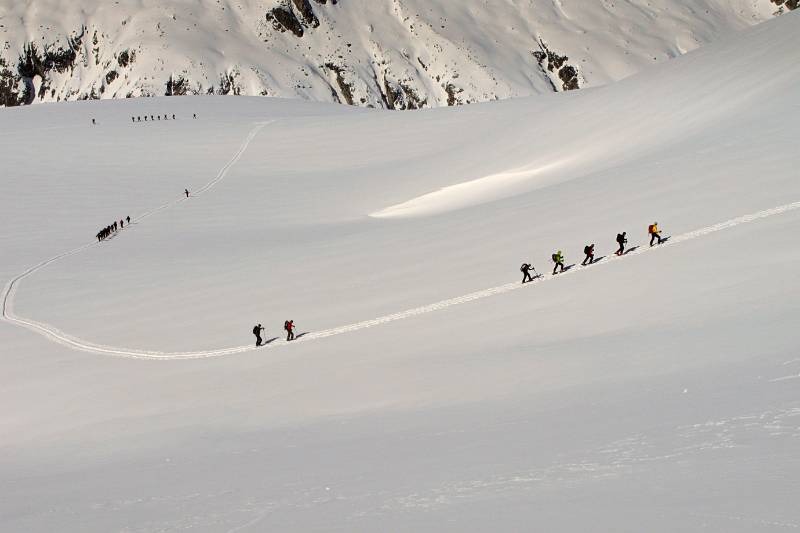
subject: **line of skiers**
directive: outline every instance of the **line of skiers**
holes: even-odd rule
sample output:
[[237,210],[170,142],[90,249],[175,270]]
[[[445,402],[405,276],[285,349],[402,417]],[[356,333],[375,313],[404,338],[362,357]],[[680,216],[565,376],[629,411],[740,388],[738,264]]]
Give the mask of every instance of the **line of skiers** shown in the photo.
[[[142,117],[144,117],[144,122],[148,122],[148,115],[141,115],[139,116],[130,116],[133,123],[142,122]],[[154,115],[150,114],[149,117],[149,121],[153,122],[163,120],[161,115]],[[170,116],[166,112],[163,116],[164,121],[170,120]],[[177,120],[175,114],[171,114],[171,120]],[[196,119],[197,117],[196,113],[193,113],[193,119]],[[93,120],[93,124],[95,124],[94,119]]]
[[96,236],[99,242],[107,238],[117,231],[123,229],[125,226],[126,221],[130,226],[130,216],[128,216],[124,219],[121,219],[118,224],[116,221],[102,229],[98,232]]
[[[284,329],[287,333],[287,342],[295,339],[295,335],[294,331],[296,327],[294,324],[293,320],[286,320],[284,324]],[[261,332],[264,331],[264,327],[260,323],[254,326],[252,331],[256,338],[256,347],[259,347],[265,344],[261,336]]]
[[[658,223],[656,222],[648,226],[648,233],[650,236],[650,246],[661,244],[667,239],[661,237],[661,232],[658,228]],[[565,267],[565,263],[563,253],[559,250],[551,256],[554,266],[552,275],[562,272],[572,267]],[[616,241],[619,247],[614,254],[621,256],[634,249],[635,247],[626,251],[625,246],[628,242],[626,232],[622,232],[616,235]],[[584,251],[585,257],[581,264],[583,266],[590,265],[595,262],[594,249],[596,244],[592,243],[585,246]],[[531,264],[525,263],[519,268],[523,274],[522,284],[535,280],[530,274],[531,270],[539,277],[539,275]]]

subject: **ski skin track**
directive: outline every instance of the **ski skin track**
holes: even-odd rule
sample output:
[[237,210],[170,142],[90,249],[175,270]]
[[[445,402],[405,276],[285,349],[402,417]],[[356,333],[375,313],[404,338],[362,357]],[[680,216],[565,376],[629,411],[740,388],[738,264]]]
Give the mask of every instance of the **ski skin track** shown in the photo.
[[[605,260],[559,273],[541,276],[528,283],[513,282],[380,317],[307,334],[292,341],[279,341],[258,347],[251,345],[204,351],[182,352],[163,352],[131,349],[94,344],[67,334],[50,325],[14,315],[12,311],[13,297],[23,279],[60,260],[79,253],[101,242],[92,242],[50,258],[29,268],[6,284],[2,299],[2,319],[14,325],[28,329],[58,344],[72,349],[95,354],[146,360],[168,360],[199,359],[226,356],[310,341],[352,332],[428,313],[512,291],[526,288],[631,257],[659,250],[743,224],[785,213],[800,208],[800,201],[745,215],[673,237],[665,243],[651,247],[640,247],[622,256],[610,255]],[[231,168],[238,162],[252,141],[265,126],[275,121],[257,123],[233,157],[221,168],[216,177],[191,195],[199,196],[207,192],[224,179]],[[154,214],[187,201],[185,196],[140,215],[135,219],[139,222]]]

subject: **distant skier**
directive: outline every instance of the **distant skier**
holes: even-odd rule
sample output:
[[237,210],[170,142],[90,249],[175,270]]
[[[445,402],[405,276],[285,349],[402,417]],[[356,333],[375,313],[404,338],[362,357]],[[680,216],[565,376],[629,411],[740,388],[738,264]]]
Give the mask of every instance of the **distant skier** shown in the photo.
[[154,121],[154,119],[153,115],[150,115],[150,120],[153,121]]
[[102,240],[103,236],[103,232],[101,229],[101,231],[97,233],[96,237],[97,237],[99,243]]
[[159,115],[157,115],[158,118],[156,119],[160,121],[161,120],[161,116]]
[[133,116],[131,118],[133,123],[134,122],[135,124],[135,117]]
[[146,123],[148,120],[148,118],[145,114],[144,119]]
[[185,189],[185,195],[187,199],[189,197],[189,193],[188,189]]
[[121,229],[124,228],[124,219],[120,220],[120,227]]
[[137,116],[137,122],[141,122],[141,116]]
[[[520,270],[524,275],[522,282],[524,285],[524,283],[533,281],[533,278],[531,276],[529,271],[533,268],[531,264],[523,263],[520,268]],[[534,271],[535,273],[535,268]]]
[[116,220],[113,224],[113,230],[116,232],[118,230],[118,226]]
[[284,328],[287,332],[287,342],[295,339],[294,329],[295,327],[293,323],[293,320],[286,320],[285,323]]
[[253,327],[253,333],[256,337],[256,347],[258,347],[262,345],[263,341],[261,335],[261,333],[264,329],[260,323]]
[[92,124],[95,125],[96,125],[96,121],[93,117],[92,119]]
[[626,232],[622,232],[617,235],[616,240],[620,248],[614,253],[619,256],[623,255],[624,253],[625,244],[627,243]]
[[552,255],[552,259],[555,264],[553,271],[553,275],[556,275],[556,271],[560,266],[560,272],[564,272],[564,259],[561,249],[558,252]]
[[130,226],[130,216],[127,216],[126,219],[127,222]]
[[196,119],[197,117],[196,113],[193,113],[193,119]]
[[177,119],[176,118],[175,114],[173,114],[172,117],[173,120]]
[[582,266],[585,266],[587,262],[590,264],[592,264],[594,260],[594,250],[595,244],[591,244],[584,247],[584,253],[586,257],[585,258],[582,263]]
[[654,241],[657,240],[657,244],[661,244],[663,240],[660,235],[661,232],[658,228],[657,224],[659,223],[655,222],[648,227],[648,232],[651,236],[650,243],[651,248],[654,244]]

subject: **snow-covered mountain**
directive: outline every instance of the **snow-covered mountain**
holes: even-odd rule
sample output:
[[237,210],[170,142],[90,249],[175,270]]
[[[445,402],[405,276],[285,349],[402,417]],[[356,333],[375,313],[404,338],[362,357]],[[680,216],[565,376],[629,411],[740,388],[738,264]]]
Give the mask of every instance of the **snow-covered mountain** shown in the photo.
[[623,78],[647,66],[678,56],[733,30],[756,24],[797,6],[797,0],[267,0],[167,0],[163,1],[47,0],[0,0],[0,105],[84,99],[193,94],[269,95],[395,109],[408,109],[459,104],[601,85]]

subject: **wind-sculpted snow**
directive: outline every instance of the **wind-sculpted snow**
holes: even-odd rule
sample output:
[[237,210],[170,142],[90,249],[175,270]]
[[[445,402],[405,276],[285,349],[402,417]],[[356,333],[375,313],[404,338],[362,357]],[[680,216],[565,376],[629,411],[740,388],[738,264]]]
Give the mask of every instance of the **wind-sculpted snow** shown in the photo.
[[[97,345],[71,336],[47,324],[15,316],[11,310],[14,293],[23,279],[62,259],[86,250],[92,243],[59,255],[32,267],[14,279],[6,286],[3,296],[3,318],[13,324],[30,329],[63,346],[95,354],[142,359],[161,360],[194,359],[225,356],[310,341],[353,332],[440,310],[517,290],[528,289],[544,282],[551,281],[646,253],[664,249],[673,245],[737,226],[784,213],[800,208],[800,201],[731,219],[727,221],[676,236],[671,236],[667,242],[653,247],[640,246],[621,256],[606,257],[601,261],[553,275],[540,276],[527,284],[509,283],[400,312],[321,331],[302,334],[294,341],[274,341],[260,347],[246,346],[200,351],[167,353]],[[243,153],[263,125],[255,127],[237,153],[214,180],[198,192],[206,191],[222,178]],[[160,210],[176,205],[185,199],[161,206]],[[139,217],[145,219],[150,212]]]

